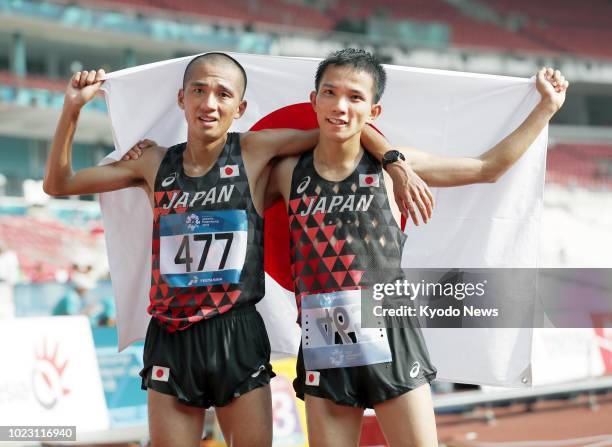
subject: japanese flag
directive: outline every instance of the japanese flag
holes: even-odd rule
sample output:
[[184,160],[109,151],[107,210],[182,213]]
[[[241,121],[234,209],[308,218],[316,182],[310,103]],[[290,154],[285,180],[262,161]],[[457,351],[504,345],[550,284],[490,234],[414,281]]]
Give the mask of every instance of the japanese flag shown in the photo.
[[[436,206],[434,217],[427,225],[409,226],[402,266],[447,268],[532,267],[537,266],[537,250],[544,178],[547,135],[546,128],[524,156],[497,183],[433,190]],[[409,146],[440,155],[477,156],[490,148],[518,127],[540,100],[533,80],[517,78],[395,66],[386,66],[388,80],[386,92],[381,102],[383,111],[375,126],[396,146]],[[116,149],[105,161],[119,160],[138,140],[146,137],[165,147],[187,140],[187,127],[183,113],[176,104],[176,97],[190,56],[122,70],[108,75],[104,85]],[[149,317],[146,312],[150,283],[152,210],[143,189],[131,188],[122,191],[102,194],[101,199],[114,292],[117,300],[119,343],[121,349],[145,336]],[[531,352],[532,330],[528,328],[506,329],[440,329],[423,332],[439,379],[461,382],[513,386],[527,386],[531,380]],[[235,121],[231,130],[239,132],[270,128],[315,128],[318,122],[308,101],[318,60],[259,55],[232,54],[245,68],[249,81],[245,98],[249,104],[243,116]],[[263,315],[274,351],[296,354],[301,331],[295,322],[297,314],[290,268],[288,227],[285,206],[279,203],[266,211],[266,295],[258,306]],[[362,186],[372,179],[372,184],[379,185],[380,181],[369,176],[359,180]],[[466,345],[470,352],[469,362],[465,358]]]
[[151,375],[151,379],[157,381],[168,382],[169,378],[170,370],[171,369],[167,367],[157,366],[153,366]]
[[228,165],[220,167],[220,176],[221,178],[225,178],[234,177],[239,175],[239,170],[238,165]]
[[318,371],[307,371],[306,374],[305,380],[305,384],[311,386],[319,386],[320,380],[320,372]]
[[379,175],[377,174],[359,174],[359,186],[362,187],[379,187]]

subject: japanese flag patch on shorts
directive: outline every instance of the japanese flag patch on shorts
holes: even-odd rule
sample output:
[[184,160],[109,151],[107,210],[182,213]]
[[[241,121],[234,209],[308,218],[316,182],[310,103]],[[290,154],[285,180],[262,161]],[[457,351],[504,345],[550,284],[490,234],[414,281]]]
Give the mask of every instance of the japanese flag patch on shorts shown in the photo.
[[164,382],[168,382],[169,378],[170,368],[166,367],[157,366],[153,366],[151,375],[151,379]]
[[311,386],[319,386],[320,376],[320,372],[316,371],[307,371],[306,374],[305,384]]

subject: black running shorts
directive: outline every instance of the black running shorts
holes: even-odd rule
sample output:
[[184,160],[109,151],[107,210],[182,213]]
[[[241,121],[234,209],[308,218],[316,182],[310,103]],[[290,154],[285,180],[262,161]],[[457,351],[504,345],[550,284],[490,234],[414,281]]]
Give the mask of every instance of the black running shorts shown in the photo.
[[337,404],[365,408],[372,408],[378,404],[401,395],[435,379],[436,370],[431,363],[421,331],[417,329],[397,328],[388,328],[387,332],[392,355],[392,362],[362,366],[326,369],[315,371],[305,371],[301,346],[298,356],[296,369],[297,376],[293,383],[296,394],[300,399],[304,399],[304,394],[328,399]]
[[154,317],[150,320],[145,342],[143,361],[144,367],[140,374],[142,378],[142,389],[150,388],[158,392],[176,396],[181,403],[204,408],[227,405],[235,398],[252,390],[269,384],[271,378],[275,376],[270,363],[270,346],[263,320],[253,305],[231,310],[226,313],[207,320],[201,321],[185,329],[171,333],[163,329]]

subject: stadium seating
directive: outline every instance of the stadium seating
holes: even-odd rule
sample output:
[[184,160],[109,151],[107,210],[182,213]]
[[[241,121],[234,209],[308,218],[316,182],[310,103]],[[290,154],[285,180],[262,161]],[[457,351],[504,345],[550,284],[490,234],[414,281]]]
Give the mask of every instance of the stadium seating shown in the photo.
[[[9,103],[14,103],[21,106],[33,106],[41,108],[61,108],[63,104],[64,93],[67,83],[66,79],[49,78],[44,76],[34,75],[29,75],[25,77],[19,77],[7,71],[0,70],[0,101]],[[85,106],[90,110],[94,110],[102,112],[106,112],[106,106],[105,102],[102,98],[98,97]]]
[[0,238],[7,247],[17,252],[22,272],[31,282],[38,282],[53,281],[58,270],[71,271],[74,261],[73,257],[78,247],[87,247],[94,246],[100,236],[99,231],[90,231],[83,229],[54,220],[40,219],[28,216],[1,216],[0,221]]
[[[535,16],[525,20],[525,26],[518,32],[496,24],[474,19],[443,0],[407,0],[402,2],[383,0],[376,3],[364,0],[339,0],[318,8],[311,6],[306,2],[291,2],[283,0],[274,0],[266,2],[259,0],[227,0],[223,2],[202,2],[195,0],[176,2],[165,0],[106,0],[102,2],[94,0],[80,0],[85,5],[119,5],[132,11],[150,12],[154,10],[189,15],[194,14],[231,20],[241,24],[276,25],[320,31],[331,31],[341,19],[364,20],[376,15],[396,20],[410,20],[420,22],[446,23],[451,29],[451,44],[460,47],[503,49],[507,51],[527,51],[549,53],[563,51],[577,51],[586,50],[585,54],[606,56],[611,50],[595,50],[597,44],[588,32],[581,29],[576,39],[562,44],[548,35],[554,28],[541,26],[540,15],[547,9],[534,5],[524,9]],[[510,0],[491,1],[491,6],[497,10],[501,17],[515,15],[515,10]],[[565,11],[558,11],[551,17],[560,23],[572,15],[572,4],[567,1],[561,4]],[[590,13],[581,11],[578,23],[588,24]],[[600,8],[603,12],[608,5],[600,1]]]
[[[585,28],[577,26],[563,26],[563,32],[559,33],[559,28],[552,25],[535,25],[531,24],[525,27],[525,33],[535,38],[545,41],[550,45],[555,45],[561,50],[568,53],[599,58],[612,58],[612,47],[603,43],[612,41],[612,29],[605,29]],[[612,18],[612,10],[610,14]]]
[[324,30],[331,30],[335,22],[324,14],[311,7],[285,2],[281,0],[264,1],[258,0],[226,0],[222,2],[202,2],[198,0],[186,0],[179,2],[164,0],[107,0],[103,2],[85,0],[80,2],[86,6],[98,5],[102,6],[107,5],[117,4],[148,12],[164,10],[186,15],[193,14],[239,21],[244,24],[254,23],[254,22]]
[[[186,0],[179,2],[168,0],[78,0],[78,4],[86,8],[119,10],[127,16],[137,17],[141,14],[157,16],[171,16],[181,21],[202,16],[217,18],[226,26],[241,28],[254,25],[260,30],[275,33],[280,31],[279,26],[288,29],[312,30],[317,33],[333,31],[342,19],[348,19],[362,22],[371,17],[382,17],[393,20],[444,24],[450,28],[452,46],[480,49],[487,48],[513,52],[526,51],[551,54],[566,53],[582,55],[588,57],[612,58],[612,47],[602,43],[612,40],[612,31],[609,26],[612,15],[612,3],[606,0],[591,0],[588,7],[579,7],[571,0],[552,1],[506,0],[477,0],[455,5],[443,0],[382,0],[375,2],[364,0],[307,1],[303,0],[228,0],[221,2],[204,2],[197,0]],[[406,41],[413,45],[418,42]],[[56,14],[64,14],[59,9]],[[64,0],[67,7],[71,4]]]
[[612,14],[612,3],[605,0],[589,0],[588,6],[569,0],[554,1],[550,0],[533,1],[525,0],[488,0],[487,4],[497,10],[501,15],[519,17],[524,23],[521,32],[528,38],[546,45],[553,49],[579,55],[612,58],[612,48],[604,43],[612,40],[611,18]]
[[606,0],[589,0],[588,4],[580,4],[572,0],[541,0],[537,1],[523,0],[487,0],[486,3],[502,13],[525,17],[534,22],[545,22],[552,25],[569,26],[578,26],[584,28],[610,28],[610,18],[612,14],[612,4]]
[[452,42],[455,46],[462,47],[498,49],[502,48],[506,51],[519,51],[523,50],[544,53],[550,53],[554,51],[550,46],[537,42],[522,35],[505,29],[489,23],[481,23],[471,20],[463,18],[457,18],[452,21]]
[[41,76],[29,75],[23,78],[19,77],[8,71],[4,71],[0,70],[0,85],[8,85],[16,87],[23,87],[33,89],[37,89],[53,91],[65,91],[67,81],[63,79],[57,79]]
[[574,144],[557,144],[549,149],[547,156],[547,173],[546,178],[547,182],[555,183],[565,186],[578,186],[590,188],[612,190],[612,146],[604,145]]

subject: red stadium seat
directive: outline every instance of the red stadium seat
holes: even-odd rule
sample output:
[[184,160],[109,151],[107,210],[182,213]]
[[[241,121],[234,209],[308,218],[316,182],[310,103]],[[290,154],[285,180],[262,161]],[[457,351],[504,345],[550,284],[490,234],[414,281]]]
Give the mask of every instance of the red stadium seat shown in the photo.
[[93,233],[87,230],[68,225],[56,220],[44,220],[27,216],[2,216],[0,220],[0,239],[9,248],[17,252],[21,268],[31,281],[44,281],[53,280],[58,270],[71,271],[72,265],[75,261],[73,257],[77,247],[85,247],[95,245],[100,234],[99,232]]
[[558,144],[549,148],[547,156],[547,182],[560,184],[566,186],[578,186],[608,190],[612,189],[612,175],[609,171],[612,160],[612,146],[608,145],[578,144]]

